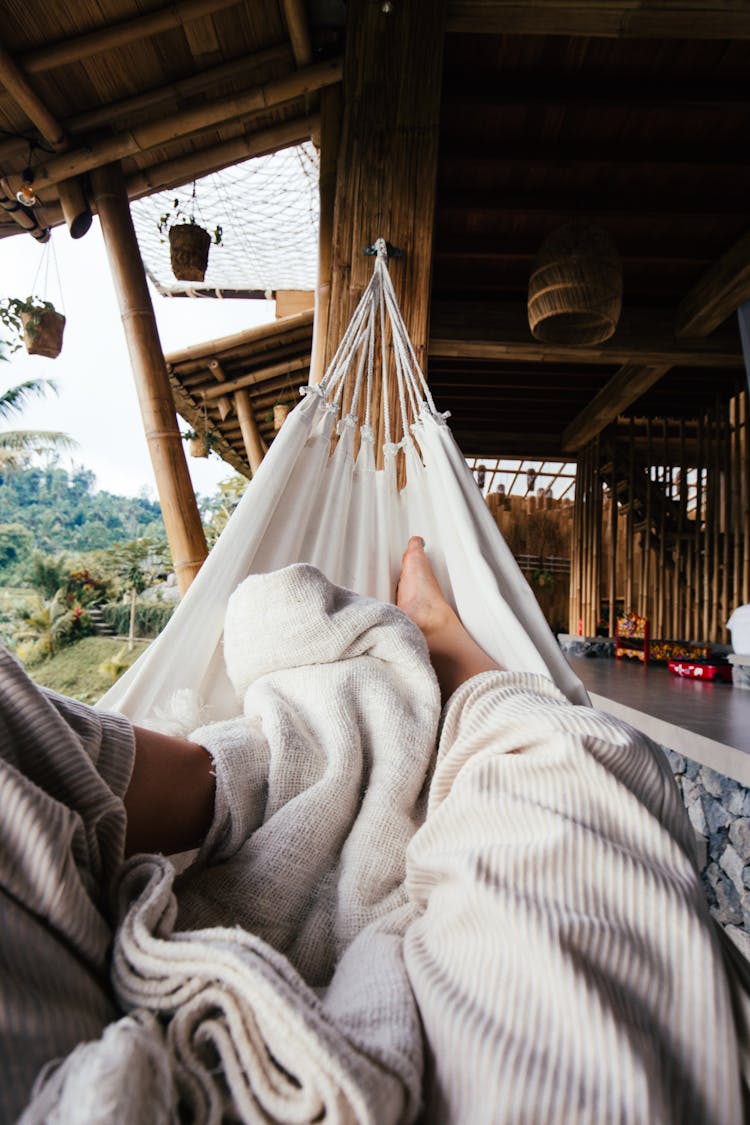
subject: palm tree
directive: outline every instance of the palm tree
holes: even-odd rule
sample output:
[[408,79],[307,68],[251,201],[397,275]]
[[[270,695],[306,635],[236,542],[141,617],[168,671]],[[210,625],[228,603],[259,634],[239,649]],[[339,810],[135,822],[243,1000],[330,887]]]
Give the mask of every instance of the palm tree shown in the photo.
[[12,468],[21,466],[29,454],[73,449],[77,443],[67,435],[58,431],[4,429],[2,425],[6,419],[21,413],[30,398],[35,397],[42,397],[50,391],[57,393],[56,383],[49,379],[31,379],[11,387],[0,394],[0,468]]

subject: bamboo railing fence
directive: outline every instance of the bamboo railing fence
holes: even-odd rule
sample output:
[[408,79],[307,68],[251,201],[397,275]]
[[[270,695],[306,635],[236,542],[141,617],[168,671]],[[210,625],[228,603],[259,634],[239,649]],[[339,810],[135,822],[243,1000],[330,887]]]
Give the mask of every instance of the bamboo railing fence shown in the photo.
[[593,635],[604,620],[608,624],[624,611],[632,610],[650,619],[652,637],[722,643],[730,641],[725,625],[735,606],[750,602],[750,449],[748,445],[748,392],[742,388],[730,400],[717,399],[697,420],[631,419],[602,434],[580,452],[572,528],[569,632]]

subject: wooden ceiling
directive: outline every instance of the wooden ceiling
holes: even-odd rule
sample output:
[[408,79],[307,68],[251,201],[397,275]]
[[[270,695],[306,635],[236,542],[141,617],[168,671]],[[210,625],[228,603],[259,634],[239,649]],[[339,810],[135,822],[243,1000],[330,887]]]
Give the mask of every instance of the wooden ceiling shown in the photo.
[[[451,410],[453,430],[467,453],[530,456],[571,455],[618,415],[692,417],[736,388],[743,377],[740,344],[732,312],[750,293],[750,94],[750,10],[742,0],[566,3],[562,0],[451,0],[445,49],[428,372],[439,408]],[[121,160],[131,198],[183,182],[255,154],[308,138],[317,129],[316,92],[340,77],[342,4],[320,0],[181,0],[108,0],[106,8],[93,0],[53,6],[42,0],[0,0],[2,49],[0,58],[0,170],[11,205],[22,169],[31,163],[41,204],[34,212],[40,228],[62,222],[59,185],[109,160]],[[529,332],[525,308],[530,266],[544,238],[558,226],[573,219],[595,222],[608,230],[623,257],[624,311],[615,337],[601,346],[572,349],[540,345]],[[228,348],[229,377],[259,376],[247,385],[263,420],[265,399],[287,389],[291,372],[278,376],[279,364],[303,359],[281,329],[267,348],[250,332],[245,350],[236,341]],[[189,406],[201,377],[183,367],[196,357],[171,365],[178,405]],[[0,237],[23,233],[11,213],[0,209]],[[227,430],[225,455],[241,468],[242,444]]]

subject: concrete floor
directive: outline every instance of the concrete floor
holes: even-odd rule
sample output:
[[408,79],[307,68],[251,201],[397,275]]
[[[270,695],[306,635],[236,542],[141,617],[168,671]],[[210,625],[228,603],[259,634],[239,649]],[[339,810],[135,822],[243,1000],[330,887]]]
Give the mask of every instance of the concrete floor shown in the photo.
[[674,676],[665,666],[602,658],[568,657],[568,661],[591,695],[595,706],[627,720],[664,744],[736,778],[746,784],[750,784],[750,692],[722,683],[705,682]]

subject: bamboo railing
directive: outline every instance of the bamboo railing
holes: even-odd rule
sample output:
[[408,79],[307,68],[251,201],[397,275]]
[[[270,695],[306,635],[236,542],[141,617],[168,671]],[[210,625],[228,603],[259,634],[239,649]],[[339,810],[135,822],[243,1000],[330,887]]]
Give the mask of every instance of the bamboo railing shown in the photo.
[[618,424],[582,450],[579,457],[571,550],[571,592],[568,630],[593,636],[602,618],[611,623],[620,612],[631,610],[650,619],[653,637],[722,643],[730,641],[725,625],[734,608],[750,601],[750,466],[748,440],[748,391],[739,387],[731,400],[716,399],[697,420],[633,419]]

